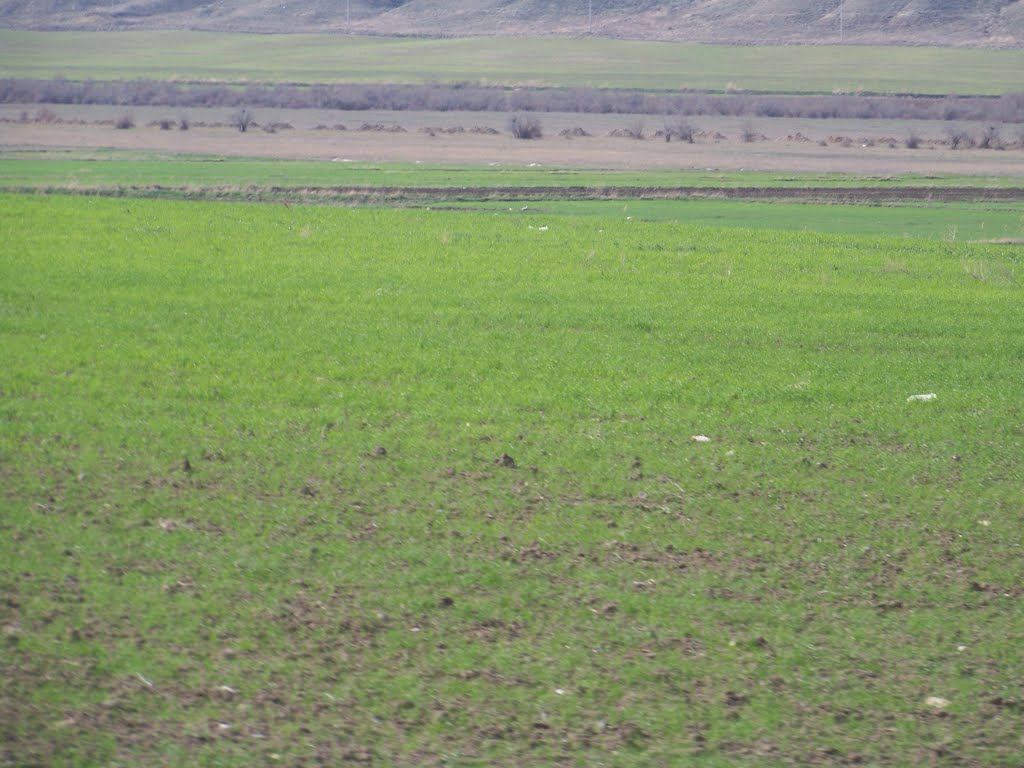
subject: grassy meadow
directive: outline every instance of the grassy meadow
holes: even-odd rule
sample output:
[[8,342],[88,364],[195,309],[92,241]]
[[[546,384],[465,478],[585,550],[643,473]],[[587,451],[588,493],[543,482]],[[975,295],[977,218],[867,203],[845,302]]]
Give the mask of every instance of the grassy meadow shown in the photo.
[[1024,481],[1024,352],[1020,246],[724,227],[593,211],[553,216],[3,194],[0,209],[0,620],[0,762],[6,765],[702,765],[1020,765],[1024,628],[1020,490]]
[[40,32],[0,30],[0,77],[116,80],[147,79],[198,81],[314,83],[351,82],[399,83],[462,82],[520,86],[580,86],[650,90],[703,89],[720,92],[730,89],[788,93],[853,92],[996,95],[1021,89],[1019,73],[1024,70],[1024,51],[1019,49],[841,46],[730,46],[599,39],[497,38],[420,39],[329,35],[251,35],[186,31]]
[[[399,190],[389,206],[481,210],[532,220],[549,216],[587,216],[641,219],[714,226],[844,234],[912,237],[945,241],[1024,240],[1024,212],[1018,202],[914,202],[847,205],[718,199],[566,199],[613,190],[640,187],[647,189],[689,187],[701,189],[764,188],[783,191],[810,187],[823,190],[864,189],[894,190],[926,188],[999,189],[1014,185],[1013,178],[897,175],[881,176],[817,173],[735,172],[674,170],[618,171],[573,168],[493,167],[396,163],[349,163],[155,154],[100,150],[94,151],[8,152],[0,161],[0,191],[42,191],[189,199],[261,200],[350,204],[349,188],[364,191],[357,199],[372,198],[377,190]],[[416,194],[421,189],[433,190],[430,194]]]
[[833,173],[663,169],[619,170],[566,167],[493,166],[388,162],[384,163],[337,162],[221,156],[217,155],[139,152],[98,148],[94,150],[10,150],[0,155],[0,187],[114,187],[162,185],[170,187],[207,186],[269,187],[350,186],[383,187],[552,187],[555,194],[563,187],[832,187],[979,187],[1000,188],[1020,186],[1015,177],[915,175],[911,174],[859,175]]

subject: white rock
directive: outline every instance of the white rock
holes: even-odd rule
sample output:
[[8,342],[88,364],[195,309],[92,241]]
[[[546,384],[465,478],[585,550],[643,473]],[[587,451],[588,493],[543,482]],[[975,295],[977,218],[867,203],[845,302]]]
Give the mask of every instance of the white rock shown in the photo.
[[908,402],[915,401],[930,401],[936,399],[937,395],[934,393],[929,393],[925,394],[918,394],[909,396],[907,399]]

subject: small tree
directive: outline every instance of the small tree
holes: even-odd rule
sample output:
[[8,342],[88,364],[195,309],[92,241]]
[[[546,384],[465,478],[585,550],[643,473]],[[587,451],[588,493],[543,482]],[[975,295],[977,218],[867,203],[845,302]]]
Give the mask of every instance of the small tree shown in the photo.
[[758,138],[758,134],[751,121],[746,121],[741,128],[740,138],[745,143],[749,143],[753,142]]
[[670,142],[674,137],[681,141],[693,144],[696,131],[695,127],[685,120],[679,119],[678,121],[672,122],[666,121],[664,133],[666,141]]
[[989,126],[983,130],[978,141],[978,146],[983,149],[1001,149],[1003,148],[998,129],[994,126]]
[[965,128],[952,126],[946,129],[947,138],[951,149],[957,149],[962,145],[969,146],[970,140],[968,133]]
[[532,139],[541,138],[542,134],[542,128],[539,119],[533,116],[517,114],[511,117],[509,123],[510,131],[515,138],[520,139]]
[[240,132],[245,132],[256,123],[254,115],[247,109],[243,108],[231,115],[230,124]]

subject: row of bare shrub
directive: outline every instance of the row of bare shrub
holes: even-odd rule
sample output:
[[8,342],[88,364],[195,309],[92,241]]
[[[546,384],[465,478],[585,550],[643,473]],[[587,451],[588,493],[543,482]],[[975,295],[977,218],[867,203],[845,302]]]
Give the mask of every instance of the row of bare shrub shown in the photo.
[[465,84],[345,84],[301,85],[291,84],[235,86],[226,84],[183,83],[149,80],[121,81],[92,81],[12,79],[0,79],[0,103],[104,104],[125,106],[306,108],[346,110],[391,110],[611,113],[776,117],[947,120],[999,122],[1024,122],[1024,91],[1000,96],[938,97],[841,94],[784,96],[746,93],[660,92],[589,88],[511,88]]

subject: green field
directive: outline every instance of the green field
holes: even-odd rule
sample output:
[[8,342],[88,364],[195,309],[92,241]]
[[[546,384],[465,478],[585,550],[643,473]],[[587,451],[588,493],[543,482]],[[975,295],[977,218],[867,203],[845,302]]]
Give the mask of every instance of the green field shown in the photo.
[[671,170],[661,169],[624,170],[436,164],[338,162],[155,153],[120,150],[9,150],[0,154],[0,187],[79,186],[193,186],[284,187],[299,188],[316,186],[419,187],[659,187],[682,186],[709,187],[878,187],[882,188],[927,187],[1017,187],[1021,183],[1014,177],[969,176],[857,175],[830,173]]
[[925,205],[851,205],[759,202],[701,199],[697,200],[562,201],[530,201],[525,210],[500,201],[470,202],[450,206],[468,210],[489,210],[517,217],[529,216],[533,225],[542,226],[551,215],[592,216],[604,218],[675,222],[688,225],[769,230],[916,238],[946,241],[1005,241],[1019,244],[1024,243],[1024,212],[1020,203],[969,203]]
[[640,187],[647,189],[683,187],[720,189],[747,188],[844,190],[849,188],[895,190],[925,188],[1000,189],[1013,186],[1013,179],[984,177],[856,176],[838,174],[675,171],[625,171],[399,164],[373,164],[210,157],[100,151],[11,153],[0,159],[0,190],[30,190],[187,199],[306,201],[351,205],[348,188],[364,189],[356,200],[373,199],[375,189],[437,190],[436,197],[398,194],[388,203],[394,206],[483,210],[532,220],[552,215],[647,219],[715,226],[864,235],[887,235],[942,240],[995,240],[1024,241],[1024,210],[1019,202],[915,202],[850,205],[744,201],[740,200],[562,199],[568,195],[600,194],[601,190]]
[[1024,50],[910,47],[826,46],[785,47],[700,45],[596,39],[499,38],[422,39],[361,37],[338,35],[253,35],[173,31],[101,32],[35,32],[0,30],[0,77],[123,80],[143,78],[197,81],[317,83],[350,82],[414,83],[483,83],[514,86],[580,86],[658,90],[703,89],[720,92],[728,89],[788,93],[874,92],[888,93],[997,95],[1021,89],[1020,73],[1024,70]]
[[1024,642],[1020,490],[1024,481],[1024,394],[1020,247],[731,228],[566,213],[547,221],[481,213],[7,195],[0,197],[0,620],[0,763],[15,765],[708,765],[1020,765]]

